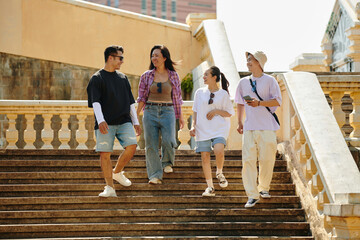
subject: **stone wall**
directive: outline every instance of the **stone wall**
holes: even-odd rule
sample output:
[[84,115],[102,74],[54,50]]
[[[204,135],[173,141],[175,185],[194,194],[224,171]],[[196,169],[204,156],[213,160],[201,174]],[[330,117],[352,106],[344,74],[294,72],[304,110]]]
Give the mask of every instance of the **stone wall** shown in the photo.
[[[87,95],[86,88],[90,78],[98,69],[73,65],[57,62],[43,60],[14,55],[0,52],[0,99],[23,100],[87,100]],[[135,99],[138,94],[138,88],[139,76],[128,76]]]

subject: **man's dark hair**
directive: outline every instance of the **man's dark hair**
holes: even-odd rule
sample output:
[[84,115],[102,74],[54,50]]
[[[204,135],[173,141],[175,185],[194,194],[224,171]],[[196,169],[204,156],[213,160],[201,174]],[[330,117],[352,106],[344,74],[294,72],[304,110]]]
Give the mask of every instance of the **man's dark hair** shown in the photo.
[[124,50],[122,46],[113,45],[108,47],[107,47],[104,52],[105,62],[106,63],[108,59],[108,57],[111,55],[115,55],[113,54],[117,55],[117,51],[122,51],[120,52],[124,53]]

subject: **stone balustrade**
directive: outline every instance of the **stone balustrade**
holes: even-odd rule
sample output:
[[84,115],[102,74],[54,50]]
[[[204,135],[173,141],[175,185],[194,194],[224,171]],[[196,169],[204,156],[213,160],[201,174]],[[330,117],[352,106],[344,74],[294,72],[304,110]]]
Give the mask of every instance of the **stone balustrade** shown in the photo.
[[[296,185],[296,189],[308,217],[315,239],[360,239],[360,233],[360,179],[360,174],[344,139],[344,132],[339,129],[345,124],[345,115],[341,108],[341,97],[347,92],[354,101],[354,109],[350,116],[350,123],[354,128],[350,135],[352,138],[350,142],[352,144],[357,135],[358,127],[358,103],[357,82],[352,82],[353,89],[345,88],[347,84],[344,78],[330,79],[326,82],[325,77],[318,80],[315,74],[302,72],[281,74],[276,76],[281,88],[283,97],[283,103],[278,113],[283,127],[278,131],[279,149],[283,154],[288,163],[288,168]],[[332,112],[325,97],[323,91],[327,92],[332,99]]]
[[317,77],[324,92],[331,100],[332,111],[334,115],[339,126],[342,130],[343,135],[349,144],[354,147],[360,147],[360,80],[359,82],[360,75],[347,73],[340,74],[327,74],[321,75],[320,73]]
[[[0,100],[0,125],[1,129],[0,140],[0,147],[10,149],[94,149],[95,143],[93,110],[87,107],[87,101],[51,101],[45,100],[41,101],[21,100]],[[183,116],[185,121],[184,128],[178,131],[178,140],[179,144],[178,149],[186,150],[192,149],[190,133],[192,109],[193,101],[185,101],[182,107]],[[231,133],[227,145],[227,149],[241,149],[241,137],[236,131],[237,123],[236,118],[234,115],[231,119],[233,131]],[[138,148],[144,148],[144,138],[142,133],[138,138]],[[114,149],[123,149],[117,140],[115,141]],[[139,119],[141,124],[143,119]]]

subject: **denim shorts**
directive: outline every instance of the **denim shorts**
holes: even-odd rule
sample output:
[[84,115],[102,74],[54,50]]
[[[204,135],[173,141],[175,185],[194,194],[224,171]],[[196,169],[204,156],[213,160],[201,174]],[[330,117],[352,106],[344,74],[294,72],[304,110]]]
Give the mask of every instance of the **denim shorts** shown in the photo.
[[133,126],[130,122],[129,122],[119,125],[108,125],[109,129],[107,134],[102,134],[98,128],[95,132],[96,136],[96,152],[113,152],[113,148],[115,137],[116,137],[122,146],[124,148],[131,145],[137,144],[137,142],[135,132]]
[[196,141],[196,153],[205,152],[211,152],[212,150],[212,146],[213,148],[215,144],[220,143],[224,144],[224,146],[226,146],[226,142],[225,138],[221,137],[217,137],[208,140],[202,141]]

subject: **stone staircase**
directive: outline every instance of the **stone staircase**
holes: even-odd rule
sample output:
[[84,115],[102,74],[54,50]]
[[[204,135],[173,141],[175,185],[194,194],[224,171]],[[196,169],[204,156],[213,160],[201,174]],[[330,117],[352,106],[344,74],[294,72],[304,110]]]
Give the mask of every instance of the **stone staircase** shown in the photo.
[[[216,239],[314,239],[312,235],[299,199],[295,193],[295,187],[286,168],[286,162],[280,159],[276,161],[270,199],[263,199],[253,208],[245,210],[244,205],[247,201],[241,179],[241,151],[227,151],[224,172],[229,182],[229,187],[220,190],[215,178],[216,197],[208,198],[200,196],[206,187],[202,172],[200,156],[191,151],[177,151],[174,173],[164,174],[164,185],[148,185],[143,150],[139,150],[125,170],[125,174],[134,184],[127,188],[116,183],[118,198],[101,198],[97,196],[103,189],[104,183],[99,165],[99,156],[90,150],[5,150],[0,153],[0,238],[13,239],[35,238],[68,239],[100,239],[121,238],[144,239],[142,238],[201,239],[209,238]],[[114,151],[113,158],[114,165],[119,151]]]

